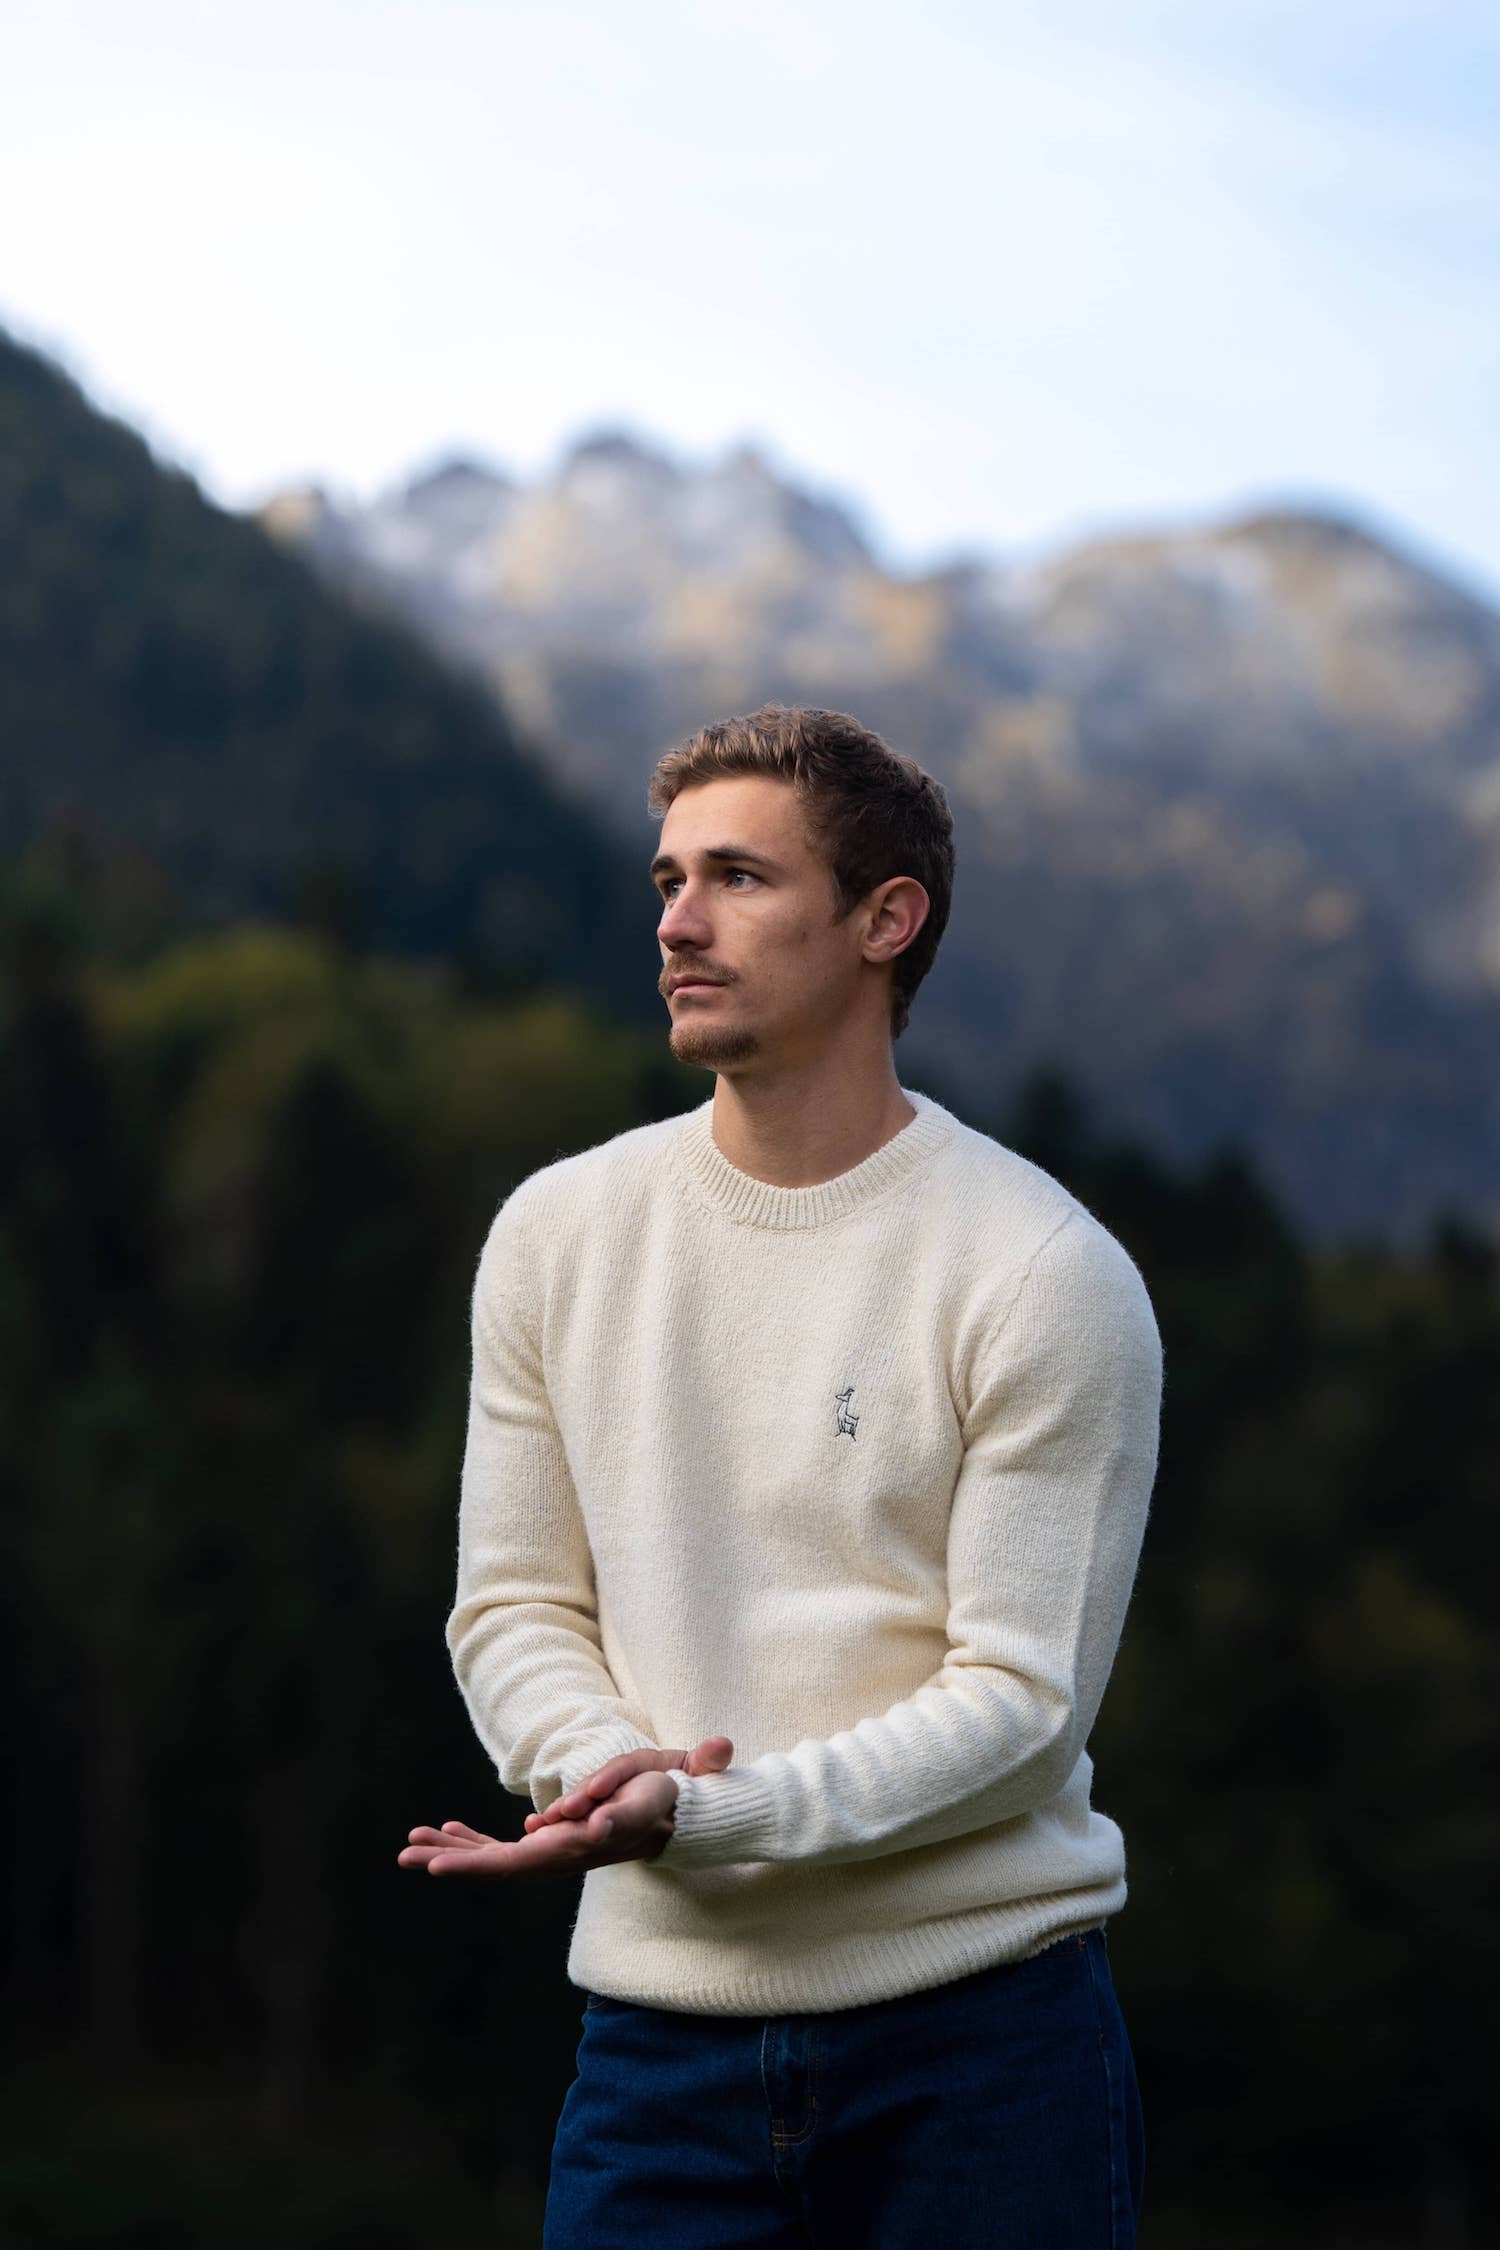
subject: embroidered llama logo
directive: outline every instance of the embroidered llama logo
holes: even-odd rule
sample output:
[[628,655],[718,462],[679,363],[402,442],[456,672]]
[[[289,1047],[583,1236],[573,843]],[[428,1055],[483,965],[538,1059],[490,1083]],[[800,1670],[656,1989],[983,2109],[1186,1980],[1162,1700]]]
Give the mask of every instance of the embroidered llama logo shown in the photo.
[[848,1434],[852,1440],[856,1437],[857,1426],[860,1416],[854,1414],[849,1411],[849,1403],[852,1397],[854,1387],[852,1384],[836,1395],[838,1410],[836,1428],[837,1434]]

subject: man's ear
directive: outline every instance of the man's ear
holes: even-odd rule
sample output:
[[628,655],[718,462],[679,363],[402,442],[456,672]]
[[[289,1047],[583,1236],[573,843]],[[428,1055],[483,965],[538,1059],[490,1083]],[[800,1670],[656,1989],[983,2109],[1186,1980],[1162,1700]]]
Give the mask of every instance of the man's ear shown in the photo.
[[930,913],[930,898],[924,887],[913,877],[895,876],[877,886],[870,895],[869,920],[863,951],[866,959],[881,962],[891,961],[915,940]]

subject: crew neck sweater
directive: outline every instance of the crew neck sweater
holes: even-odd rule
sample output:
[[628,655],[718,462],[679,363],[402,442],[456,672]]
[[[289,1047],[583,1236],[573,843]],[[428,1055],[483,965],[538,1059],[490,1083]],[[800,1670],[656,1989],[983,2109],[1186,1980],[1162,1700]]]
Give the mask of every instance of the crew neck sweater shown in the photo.
[[660,1856],[589,1869],[571,1928],[567,1976],[586,1991],[664,2009],[719,2015],[830,2011],[934,1987],[1105,1924],[1127,1898],[1122,1829],[1091,1803],[1090,1735],[1117,1651],[1143,1543],[1158,1453],[1163,1348],[1143,1276],[1119,1240],[1052,1174],[904,1087],[913,1117],[865,1160],[816,1186],[781,1187],[737,1169],[714,1140],[712,1100],[534,1171],[497,1210],[478,1257],[471,1304],[472,1373],[460,1492],[457,1589],[445,1634],[459,1690],[503,1788],[543,1809],[620,1752],[731,1737],[734,1762],[719,1775],[680,1770],[673,1834]]

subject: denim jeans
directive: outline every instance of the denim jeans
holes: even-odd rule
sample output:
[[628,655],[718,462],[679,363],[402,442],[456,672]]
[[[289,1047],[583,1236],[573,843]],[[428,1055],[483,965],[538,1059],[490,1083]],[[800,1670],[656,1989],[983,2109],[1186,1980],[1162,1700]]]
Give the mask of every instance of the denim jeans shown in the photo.
[[577,2074],[565,2096],[554,2141],[543,2250],[767,2250],[794,2245],[843,2250],[1133,2250],[1143,2187],[1144,2129],[1133,2055],[1110,1973],[1104,1929],[1099,1927],[1064,1937],[1028,1960],[993,1967],[910,1995],[834,2011],[768,2018],[675,2012],[590,1994],[584,2005]]

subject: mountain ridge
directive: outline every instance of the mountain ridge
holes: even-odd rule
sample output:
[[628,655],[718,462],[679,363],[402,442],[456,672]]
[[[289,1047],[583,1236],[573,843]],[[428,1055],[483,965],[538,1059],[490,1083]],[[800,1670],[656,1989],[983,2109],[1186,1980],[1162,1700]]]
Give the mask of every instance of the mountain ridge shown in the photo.
[[980,1103],[999,1104],[1026,1060],[1055,1059],[1183,1158],[1245,1126],[1272,1179],[1312,1227],[1416,1227],[1436,1192],[1500,1216],[1500,613],[1464,586],[1396,548],[1352,507],[1250,507],[1191,524],[1101,534],[1022,562],[969,552],[915,574],[886,568],[852,510],[776,473],[762,453],[740,447],[699,462],[606,430],[577,442],[550,473],[528,482],[492,468],[456,534],[435,523],[438,463],[361,508],[322,496],[314,509],[272,499],[260,518],[333,579],[406,617],[452,660],[488,683],[550,752],[560,781],[636,846],[647,840],[643,785],[657,754],[707,719],[770,700],[848,708],[936,774],[950,794],[962,841],[954,921],[908,1038]]

